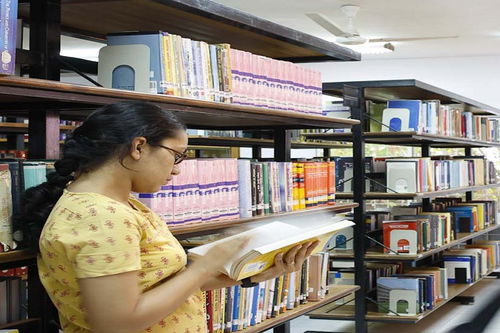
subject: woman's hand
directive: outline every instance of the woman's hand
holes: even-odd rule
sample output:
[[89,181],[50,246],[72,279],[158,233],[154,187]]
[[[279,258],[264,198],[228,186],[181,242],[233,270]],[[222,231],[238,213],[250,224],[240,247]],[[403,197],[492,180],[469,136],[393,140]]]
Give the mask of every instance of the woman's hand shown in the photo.
[[245,247],[250,238],[242,236],[234,239],[214,246],[202,257],[197,258],[190,267],[190,269],[199,271],[200,277],[206,278],[210,278],[219,274],[225,264],[235,258],[239,251]]
[[275,259],[274,265],[265,271],[261,273],[251,277],[252,282],[260,282],[268,280],[282,275],[300,270],[305,260],[319,243],[319,241],[315,241],[313,242],[309,242],[302,245],[295,246],[291,249],[285,254],[281,253],[276,256]]

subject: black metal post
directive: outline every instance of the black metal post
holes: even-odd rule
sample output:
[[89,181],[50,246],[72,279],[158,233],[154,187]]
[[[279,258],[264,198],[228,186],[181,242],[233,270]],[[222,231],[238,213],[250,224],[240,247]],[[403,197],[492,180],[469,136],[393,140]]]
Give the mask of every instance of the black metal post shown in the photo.
[[[60,51],[61,19],[61,0],[31,0],[30,5],[30,51],[41,55],[41,61],[30,66],[30,77],[59,81],[60,79],[60,64],[58,59]],[[59,113],[56,111],[39,110],[32,110],[29,114],[29,132],[32,140],[29,141],[29,157],[32,159],[42,158],[55,159],[59,157]]]
[[288,321],[285,322],[273,328],[273,332],[276,333],[290,333],[290,322]]
[[323,148],[323,158],[326,159],[330,159],[331,155],[331,149],[329,148]]
[[262,148],[259,146],[252,146],[252,158],[258,160],[260,160],[262,157]]
[[286,162],[291,160],[291,135],[290,131],[280,127],[274,128],[274,160],[280,162]]
[[364,135],[363,131],[364,125],[364,114],[365,110],[364,89],[345,85],[343,87],[344,105],[350,107],[351,111],[351,118],[360,121],[360,124],[352,126],[353,142],[353,194],[354,202],[358,203],[358,207],[354,209],[354,218],[355,222],[354,231],[354,240],[353,244],[354,250],[355,276],[355,284],[361,287],[355,294],[355,329],[356,333],[367,333],[367,323],[365,318],[366,312],[366,298],[367,294],[366,287],[365,246],[365,206],[364,202],[365,184],[365,169],[364,165],[365,149]]
[[[468,202],[473,200],[473,192],[471,191],[467,191],[466,193],[465,191],[466,201]],[[472,156],[472,148],[470,147],[466,147],[465,146],[464,151],[465,156]]]
[[[430,157],[430,145],[428,144],[422,144],[421,147],[421,157]],[[424,210],[425,211],[431,211],[431,201],[429,198],[426,198],[422,199],[422,206]]]

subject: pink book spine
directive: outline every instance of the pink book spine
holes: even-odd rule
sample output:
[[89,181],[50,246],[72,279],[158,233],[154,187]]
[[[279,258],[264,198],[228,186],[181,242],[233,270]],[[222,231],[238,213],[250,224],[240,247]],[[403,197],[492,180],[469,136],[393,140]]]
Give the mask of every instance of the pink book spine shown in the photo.
[[199,181],[198,164],[198,160],[194,159],[191,164],[190,169],[190,173],[192,178],[193,188],[193,196],[190,202],[190,206],[192,207],[193,223],[198,223],[202,221],[201,201]]
[[[234,188],[237,187],[237,181],[235,178],[235,170],[234,172],[235,164],[235,160],[237,169],[237,159],[224,159],[225,176],[224,197],[223,199],[225,204],[225,219],[229,220],[230,219],[234,219],[235,213],[239,213],[235,209],[235,201]],[[238,205],[239,203],[239,197],[235,197],[238,199]]]
[[292,73],[293,67],[292,69],[293,64],[289,62],[286,62],[285,65],[285,91],[286,109],[289,111],[294,111],[294,104],[293,95],[294,91],[293,82],[293,71]]
[[295,78],[296,92],[295,97],[296,105],[296,109],[299,113],[300,112],[304,113],[305,111],[302,104],[302,96],[304,88],[303,81],[303,68],[297,65],[294,65],[295,73],[296,73]]
[[242,72],[241,81],[242,86],[241,91],[242,104],[247,105],[251,104],[250,89],[250,75],[251,68],[250,63],[251,59],[251,55],[249,52],[243,51],[242,52],[241,68]]
[[237,219],[241,217],[240,216],[239,211],[240,213],[239,204],[240,200],[239,196],[239,192],[238,169],[238,160],[236,159],[232,159],[231,166],[231,182],[230,191],[232,200],[231,209],[232,215],[231,215],[233,219]]
[[181,163],[183,169],[181,170],[184,174],[183,179],[184,177],[184,187],[182,192],[184,196],[180,198],[182,200],[183,210],[183,223],[193,223],[193,209],[192,204],[194,197],[194,187],[192,173],[192,165],[194,160],[187,160]]
[[277,70],[277,98],[278,108],[281,110],[286,110],[285,90],[285,86],[286,82],[285,81],[284,72],[285,62],[283,61],[278,61]]
[[225,169],[225,159],[217,159],[215,162],[214,170],[216,170],[215,175],[216,176],[215,181],[216,187],[214,198],[214,205],[217,209],[217,213],[214,215],[217,220],[223,220],[227,219],[227,199],[225,189],[226,191],[226,185],[227,173]]
[[258,106],[259,103],[258,86],[257,80],[258,82],[258,56],[252,54],[251,58],[250,85],[250,93],[252,100],[252,105],[257,106]]
[[256,77],[256,81],[257,87],[256,91],[257,105],[259,107],[266,107],[265,99],[264,94],[264,85],[265,77],[264,73],[265,65],[265,60],[263,56],[257,56],[257,59],[256,64],[257,64],[255,73]]
[[211,193],[209,203],[210,212],[209,217],[210,220],[218,220],[220,216],[219,203],[218,201],[220,189],[219,180],[219,172],[220,174],[219,165],[219,159],[209,161],[211,162],[210,171],[210,186],[212,190]]
[[321,104],[319,108],[318,107],[316,93],[316,86],[315,79],[316,73],[314,70],[310,70],[309,73],[308,79],[309,83],[309,93],[308,102],[309,108],[311,111],[311,113],[318,114],[322,114],[322,109]]
[[278,81],[277,79],[278,75],[278,61],[271,59],[270,60],[270,66],[269,70],[270,80],[270,88],[269,86],[270,94],[270,108],[275,109],[279,109],[278,96],[278,87],[277,89]]
[[311,103],[312,101],[311,97],[312,91],[312,84],[311,75],[312,71],[304,68],[303,70],[304,72],[303,80],[304,78],[304,84],[303,101],[303,105],[305,112],[310,114],[315,113]]
[[315,95],[314,93],[315,98],[315,102],[316,108],[318,114],[322,114],[322,81],[321,72],[317,71],[313,71],[315,72]]
[[180,219],[180,214],[181,208],[178,198],[179,200],[179,188],[181,183],[182,175],[182,168],[180,168],[180,174],[173,177],[172,182],[172,208],[173,220],[173,224],[178,224],[181,222]]
[[270,87],[271,85],[272,76],[271,69],[271,65],[272,59],[265,57],[264,60],[264,77],[263,94],[265,102],[265,106],[268,108],[273,108],[272,99],[272,91]]
[[241,104],[241,93],[242,89],[241,88],[241,55],[242,51],[231,48],[230,51],[231,70],[232,74],[232,82],[233,104]]
[[208,160],[198,160],[198,173],[199,177],[200,197],[202,221],[208,221],[210,212],[209,199],[210,190],[209,185],[209,173],[210,175],[209,168],[211,166]]

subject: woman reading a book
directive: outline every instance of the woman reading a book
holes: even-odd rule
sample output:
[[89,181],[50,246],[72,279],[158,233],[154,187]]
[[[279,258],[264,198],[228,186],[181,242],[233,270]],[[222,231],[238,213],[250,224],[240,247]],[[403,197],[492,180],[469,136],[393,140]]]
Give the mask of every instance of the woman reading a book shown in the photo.
[[[25,241],[39,248],[38,267],[41,281],[59,312],[60,323],[65,333],[76,332],[206,332],[203,290],[241,284],[217,273],[232,258],[235,251],[245,245],[246,239],[240,239],[214,247],[204,256],[188,265],[184,250],[159,217],[130,194],[130,192],[153,193],[179,173],[178,165],[185,158],[188,140],[184,125],[171,113],[151,104],[140,102],[121,102],[99,108],[66,139],[62,152],[62,158],[55,163],[55,172],[48,175],[48,181],[26,191],[23,215],[18,218],[23,223]],[[251,278],[251,282],[264,281],[282,274],[298,270],[315,245],[308,243],[276,257],[273,268]]]

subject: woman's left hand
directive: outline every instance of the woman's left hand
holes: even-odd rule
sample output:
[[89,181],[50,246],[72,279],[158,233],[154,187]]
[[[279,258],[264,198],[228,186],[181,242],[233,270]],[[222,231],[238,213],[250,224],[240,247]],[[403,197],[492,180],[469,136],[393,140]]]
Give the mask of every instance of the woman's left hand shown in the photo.
[[252,277],[251,280],[254,282],[260,282],[264,281],[289,273],[299,271],[302,267],[305,260],[319,243],[319,241],[315,241],[313,242],[309,242],[302,245],[296,246],[289,250],[286,254],[280,253],[275,258],[274,265],[265,271]]

